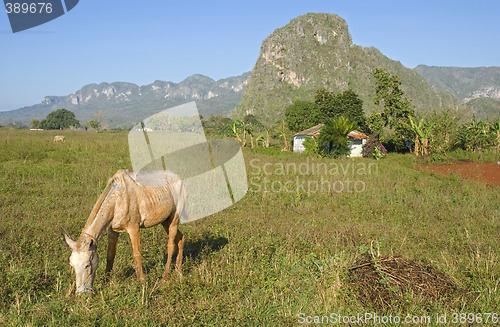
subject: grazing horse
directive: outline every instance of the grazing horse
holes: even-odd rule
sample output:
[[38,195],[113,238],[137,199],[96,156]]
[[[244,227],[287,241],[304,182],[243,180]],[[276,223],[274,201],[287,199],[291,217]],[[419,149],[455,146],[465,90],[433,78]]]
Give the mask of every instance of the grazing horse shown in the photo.
[[146,228],[161,224],[169,236],[168,245],[168,255],[163,277],[168,278],[173,254],[177,246],[178,252],[176,263],[176,270],[181,273],[184,241],[183,235],[178,228],[180,218],[186,216],[186,208],[187,192],[180,177],[169,171],[155,171],[138,173],[128,170],[118,170],[116,174],[109,180],[105,189],[93,208],[78,240],[74,242],[68,235],[64,236],[72,251],[70,258],[70,265],[74,268],[76,275],[76,292],[79,293],[91,290],[98,265],[97,247],[99,240],[106,230],[108,230],[108,241],[106,273],[110,272],[113,266],[118,238],[121,232],[125,231],[129,234],[132,246],[137,278],[142,281],[146,279],[142,267],[139,228]]
[[65,141],[65,137],[61,135],[56,135],[58,136],[55,136],[53,141],[56,142],[63,142]]

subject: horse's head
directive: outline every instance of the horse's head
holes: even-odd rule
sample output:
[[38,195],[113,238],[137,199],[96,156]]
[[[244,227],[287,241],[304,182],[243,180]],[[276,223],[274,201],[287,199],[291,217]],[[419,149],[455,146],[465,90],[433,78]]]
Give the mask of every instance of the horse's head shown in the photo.
[[74,268],[76,276],[76,292],[80,293],[92,290],[94,280],[98,265],[98,257],[96,240],[89,235],[83,234],[82,235],[79,240],[75,242],[67,235],[65,235],[66,242],[72,250],[72,253],[70,257],[70,265]]

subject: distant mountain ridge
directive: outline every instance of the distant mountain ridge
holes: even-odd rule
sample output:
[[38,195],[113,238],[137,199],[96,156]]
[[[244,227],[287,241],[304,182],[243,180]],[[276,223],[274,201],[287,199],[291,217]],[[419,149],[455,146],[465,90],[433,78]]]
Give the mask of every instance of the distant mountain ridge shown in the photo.
[[419,65],[414,69],[425,78],[430,85],[439,89],[452,93],[459,101],[467,102],[473,99],[484,97],[500,100],[500,67],[446,67]]
[[420,65],[414,68],[420,74],[424,77],[431,86],[451,93],[459,100],[465,103],[475,116],[480,119],[495,120],[500,117],[500,67],[444,67]]
[[0,123],[14,123],[28,125],[33,118],[40,119],[45,118],[47,114],[56,109],[64,108],[73,111],[78,119],[83,123],[96,118],[99,114],[107,126],[114,127],[129,127],[149,116],[160,111],[191,101],[196,101],[198,109],[203,116],[218,115],[226,115],[235,108],[240,101],[250,73],[244,74],[215,81],[209,77],[197,74],[189,77],[179,83],[167,82],[158,80],[148,85],[140,86],[132,83],[122,82],[91,84],[86,85],[74,93],[66,96],[46,96],[41,103],[11,111],[0,112]]
[[429,112],[435,109],[446,108],[457,110],[466,108],[452,94],[431,87],[423,77],[414,70],[403,66],[400,62],[389,59],[373,47],[366,48],[353,44],[346,21],[335,14],[309,13],[293,19],[285,26],[277,29],[263,41],[260,53],[251,74],[242,100],[231,116],[242,117],[246,114],[252,114],[266,123],[271,124],[284,117],[284,109],[296,100],[312,100],[316,89],[323,88],[335,92],[341,92],[350,88],[359,95],[364,102],[363,106],[367,113],[378,109],[373,100],[375,93],[375,80],[372,75],[374,70],[380,67],[401,78],[403,90],[419,112]]

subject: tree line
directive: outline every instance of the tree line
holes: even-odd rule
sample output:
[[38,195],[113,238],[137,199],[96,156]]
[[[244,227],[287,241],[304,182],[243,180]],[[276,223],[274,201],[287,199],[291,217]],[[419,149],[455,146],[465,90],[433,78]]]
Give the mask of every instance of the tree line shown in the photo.
[[399,77],[391,74],[381,68],[376,68],[373,73],[375,81],[375,92],[374,103],[379,106],[379,110],[373,111],[367,118],[362,107],[363,102],[354,91],[350,90],[335,94],[324,89],[317,90],[313,102],[298,100],[285,109],[285,119],[291,132],[295,133],[321,123],[325,124],[317,141],[312,139],[304,143],[307,153],[318,153],[322,155],[339,156],[347,153],[346,134],[354,128],[371,135],[364,149],[364,154],[370,156],[381,156],[385,151],[404,152],[409,151],[418,156],[424,156],[434,153],[442,153],[458,149],[469,151],[479,151],[495,148],[500,149],[500,119],[491,122],[474,119],[470,120],[451,110],[437,111],[427,114],[419,114],[415,113],[415,107],[407,97],[401,87],[402,83]]
[[[318,139],[309,139],[305,142],[306,152],[335,157],[349,153],[346,134],[355,129],[370,135],[364,150],[365,156],[382,157],[387,151],[400,152],[411,152],[417,156],[424,156],[435,153],[444,153],[458,149],[475,152],[495,148],[500,150],[500,118],[496,121],[484,121],[468,118],[457,112],[450,109],[421,114],[415,112],[415,107],[405,95],[400,78],[378,67],[372,75],[375,80],[375,96],[372,100],[380,107],[366,116],[363,106],[363,100],[351,89],[337,93],[322,88],[315,91],[312,101],[297,100],[285,108],[284,118],[272,123],[263,123],[251,114],[236,120],[220,116],[212,116],[206,119],[200,116],[205,132],[209,136],[234,138],[243,147],[261,147],[280,146],[282,151],[291,151],[292,135],[296,133],[319,124],[325,124]],[[62,129],[81,126],[74,113],[65,109],[59,109],[50,113],[42,120],[32,119],[31,124],[33,128],[54,129]],[[101,126],[98,120],[91,120],[87,126],[98,130]]]
[[[78,128],[82,126],[79,121],[75,118],[75,114],[73,112],[63,108],[50,112],[44,120],[32,119],[30,124],[32,128],[38,128],[48,130],[60,130],[70,128]],[[95,120],[91,120],[88,124],[91,128],[98,130],[101,126],[99,122]]]

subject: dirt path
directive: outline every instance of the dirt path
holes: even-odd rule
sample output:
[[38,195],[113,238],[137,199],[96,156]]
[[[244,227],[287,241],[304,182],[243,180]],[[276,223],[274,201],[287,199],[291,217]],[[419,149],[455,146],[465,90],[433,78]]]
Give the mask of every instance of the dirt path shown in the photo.
[[452,172],[459,175],[463,178],[473,179],[477,181],[482,181],[489,185],[495,185],[500,186],[500,164],[496,163],[486,162],[468,162],[464,163],[460,163],[445,165],[418,165],[416,169],[428,169],[439,174],[448,175]]

